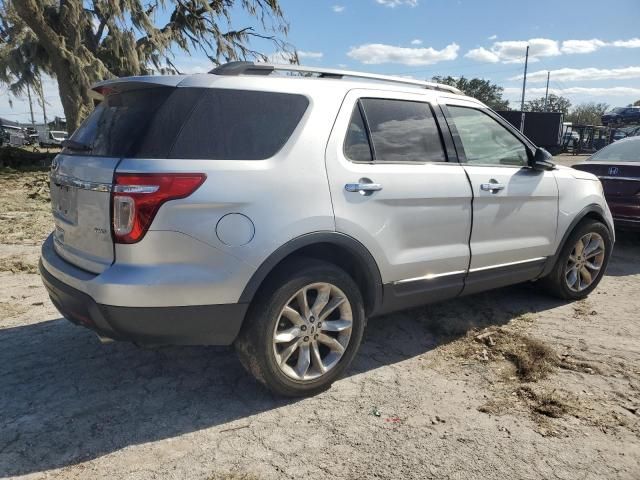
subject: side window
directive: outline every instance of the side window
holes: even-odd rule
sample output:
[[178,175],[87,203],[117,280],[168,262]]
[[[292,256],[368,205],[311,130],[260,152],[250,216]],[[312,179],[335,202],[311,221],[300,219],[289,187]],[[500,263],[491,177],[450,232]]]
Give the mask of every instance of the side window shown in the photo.
[[308,99],[302,95],[270,92],[233,90],[229,89],[207,89],[198,100],[192,113],[182,127],[168,158],[216,159],[233,160],[260,160],[272,157],[284,146],[302,118],[309,104]]
[[353,161],[396,162],[445,162],[446,158],[438,128],[430,107],[427,103],[400,100],[369,98],[365,98],[360,100],[353,112],[344,146],[345,156]]
[[344,149],[345,156],[352,161],[363,162],[370,162],[373,160],[368,137],[359,103],[354,108],[345,140]]
[[526,166],[528,162],[528,157],[525,145],[502,125],[482,111],[472,108],[448,105],[448,109],[455,124],[465,151],[466,163],[471,164],[519,166]]

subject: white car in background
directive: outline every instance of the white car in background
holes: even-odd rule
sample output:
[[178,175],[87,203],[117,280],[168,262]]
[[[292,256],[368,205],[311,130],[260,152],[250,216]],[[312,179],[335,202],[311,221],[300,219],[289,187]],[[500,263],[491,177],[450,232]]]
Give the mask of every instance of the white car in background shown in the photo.
[[68,133],[65,131],[50,130],[40,135],[39,143],[41,147],[62,147],[62,142],[68,138]]

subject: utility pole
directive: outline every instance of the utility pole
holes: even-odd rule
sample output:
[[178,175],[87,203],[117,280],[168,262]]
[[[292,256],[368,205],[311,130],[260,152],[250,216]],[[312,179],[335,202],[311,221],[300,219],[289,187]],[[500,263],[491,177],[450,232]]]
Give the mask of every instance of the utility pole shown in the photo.
[[46,107],[45,98],[42,81],[40,77],[39,81],[40,83],[40,96],[43,113],[44,124],[45,132],[48,130],[47,121]]
[[32,99],[30,89],[29,83],[28,85],[27,83],[28,102],[29,100],[30,113],[31,123],[33,127],[35,126],[35,122],[33,110]]
[[549,89],[550,71],[548,71],[546,87],[545,99],[544,104],[544,110],[546,113],[547,109],[548,95]]
[[525,94],[526,86],[527,70],[528,64],[529,46],[527,46],[526,51],[524,71],[521,104],[521,115],[520,132],[524,132],[525,114],[524,110]]

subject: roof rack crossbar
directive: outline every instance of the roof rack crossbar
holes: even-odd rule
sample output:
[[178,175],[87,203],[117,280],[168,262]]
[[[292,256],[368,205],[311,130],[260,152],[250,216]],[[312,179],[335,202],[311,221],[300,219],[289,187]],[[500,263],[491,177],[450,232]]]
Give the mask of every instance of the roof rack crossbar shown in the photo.
[[296,65],[269,64],[265,63],[243,62],[240,61],[236,62],[230,62],[219,66],[209,72],[210,74],[237,76],[238,75],[268,75],[276,71],[284,71],[316,74],[323,78],[330,78],[339,79],[345,77],[358,78],[400,84],[408,85],[457,94],[463,94],[463,92],[456,88],[448,85],[393,76],[373,74],[369,73],[335,69],[320,68]]

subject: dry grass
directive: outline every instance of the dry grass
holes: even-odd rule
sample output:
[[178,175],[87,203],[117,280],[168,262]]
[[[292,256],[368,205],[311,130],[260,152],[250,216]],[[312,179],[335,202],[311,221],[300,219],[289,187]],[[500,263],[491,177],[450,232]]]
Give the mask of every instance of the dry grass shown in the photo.
[[0,259],[0,272],[23,273],[34,274],[38,274],[38,268],[37,259],[30,258],[24,255],[14,255]]
[[[554,431],[545,422],[544,418],[560,418],[572,410],[571,404],[556,391],[536,390],[531,387],[537,382],[546,378],[556,369],[574,367],[577,371],[581,362],[571,360],[567,357],[562,358],[550,347],[538,339],[522,333],[523,329],[509,327],[490,327],[482,330],[474,329],[470,331],[462,338],[449,344],[446,348],[456,356],[468,361],[480,362],[490,365],[495,363],[495,367],[485,372],[490,378],[499,378],[493,398],[489,398],[484,404],[478,407],[478,411],[493,415],[503,415],[507,413],[521,411],[524,405],[526,411],[539,425],[542,431],[547,432]],[[520,319],[524,324],[531,321],[531,316],[524,316]],[[506,361],[510,368],[503,368]]]
[[556,390],[549,391],[545,390],[536,391],[527,384],[516,389],[512,395],[503,395],[489,400],[478,408],[478,411],[493,415],[501,415],[516,410],[524,404],[528,412],[534,416],[534,420],[540,423],[540,416],[555,418],[562,418],[567,414],[575,410],[574,405],[568,399],[564,397]]
[[558,356],[552,349],[540,341],[524,335],[503,331],[497,338],[495,342],[495,350],[501,354],[506,359],[513,363],[516,368],[516,372],[520,380],[529,382],[539,380],[545,378],[558,364]]
[[0,201],[3,206],[0,216],[0,243],[13,244],[37,244],[42,242],[53,229],[53,223],[50,210],[49,195],[48,168],[37,168],[21,170],[16,170],[9,168],[2,168],[0,172]]
[[561,361],[554,350],[539,340],[506,328],[499,327],[486,329],[481,332],[474,330],[470,332],[463,338],[453,343],[450,348],[456,356],[468,359],[474,359],[487,362],[504,359],[512,363],[519,381],[532,382],[543,379],[557,367],[561,365]]
[[556,390],[536,392],[531,387],[523,386],[517,392],[519,397],[527,403],[532,412],[553,418],[560,418],[569,413],[572,408],[566,399],[562,398]]
[[7,302],[0,302],[0,320],[16,317],[21,315],[28,311],[29,307],[25,305]]
[[597,315],[597,313],[591,306],[588,300],[584,299],[576,302],[573,304],[573,308],[574,312],[573,314],[574,318],[583,318],[589,315]]
[[602,370],[593,363],[588,361],[575,358],[567,354],[563,355],[558,366],[563,369],[578,372],[590,374],[602,374]]

